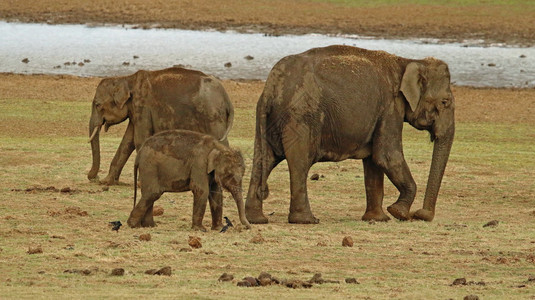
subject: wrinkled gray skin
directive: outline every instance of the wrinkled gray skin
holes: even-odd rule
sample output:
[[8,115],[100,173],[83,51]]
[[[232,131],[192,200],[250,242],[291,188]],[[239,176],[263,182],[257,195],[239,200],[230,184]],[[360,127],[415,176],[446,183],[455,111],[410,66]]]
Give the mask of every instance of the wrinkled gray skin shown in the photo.
[[347,159],[362,159],[364,167],[367,207],[362,219],[367,220],[385,221],[390,219],[382,210],[383,194],[383,182],[385,174],[401,193],[398,200],[387,208],[391,215],[400,220],[408,220],[411,216],[409,212],[416,194],[416,185],[403,155],[402,140],[403,122],[407,122],[417,129],[429,131],[434,145],[432,161],[422,209],[416,211],[412,217],[428,221],[434,218],[437,197],[454,137],[454,97],[450,89],[450,76],[447,64],[434,58],[419,60],[406,59],[380,51],[373,51],[347,46],[332,46],[312,49],[301,54],[285,57],[273,67],[257,105],[256,133],[252,174],[246,202],[246,216],[251,223],[268,223],[267,219],[263,213],[262,202],[268,195],[267,179],[273,168],[285,158],[289,164],[291,195],[289,223],[319,223],[318,219],[312,214],[307,193],[307,180],[309,169],[314,163],[324,161],[341,161]]
[[209,200],[212,217],[212,230],[222,229],[222,202],[221,191],[215,187],[221,186],[232,194],[237,206],[241,223],[250,229],[250,225],[245,216],[245,210],[242,195],[242,180],[245,168],[244,160],[240,152],[232,149],[210,136],[196,132],[184,130],[171,130],[158,133],[147,139],[139,151],[134,166],[134,182],[137,182],[137,174],[139,169],[139,177],[141,184],[141,199],[136,206],[137,187],[134,187],[134,207],[128,220],[128,226],[133,227],[148,227],[155,226],[153,219],[153,204],[165,192],[177,192],[192,191],[194,196],[192,223],[192,228],[196,230],[207,231],[202,224],[207,202]]
[[111,126],[122,122],[128,119],[129,123],[122,140],[110,165],[109,174],[100,182],[107,185],[117,184],[123,167],[134,149],[138,150],[147,138],[158,132],[171,129],[184,129],[196,131],[211,135],[228,145],[227,138],[228,133],[232,126],[234,112],[233,107],[226,92],[220,82],[215,78],[197,71],[180,68],[171,68],[157,71],[139,71],[132,75],[121,77],[104,78],[98,85],[92,105],[92,112],[89,124],[89,131],[93,160],[92,167],[88,174],[88,180],[96,179],[100,164],[100,152],[99,137],[100,129],[104,124],[105,132]]

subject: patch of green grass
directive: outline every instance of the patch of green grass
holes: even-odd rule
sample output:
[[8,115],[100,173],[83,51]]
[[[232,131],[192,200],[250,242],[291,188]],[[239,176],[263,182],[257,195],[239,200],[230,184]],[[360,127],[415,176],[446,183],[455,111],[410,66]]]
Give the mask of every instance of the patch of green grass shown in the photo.
[[348,6],[369,6],[367,7],[390,5],[433,5],[456,6],[478,6],[499,5],[516,6],[535,5],[535,2],[531,1],[515,0],[446,0],[442,1],[438,0],[403,0],[399,1],[393,0],[380,0],[376,1],[368,0],[311,0],[317,2],[325,2]]

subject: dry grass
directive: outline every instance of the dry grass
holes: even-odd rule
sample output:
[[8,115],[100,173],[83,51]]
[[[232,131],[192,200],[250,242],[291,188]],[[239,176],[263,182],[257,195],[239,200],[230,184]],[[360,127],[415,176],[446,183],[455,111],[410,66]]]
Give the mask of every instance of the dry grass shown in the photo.
[[[308,186],[313,212],[322,222],[318,225],[291,225],[287,223],[289,196],[288,170],[285,163],[277,167],[270,178],[271,196],[265,203],[265,213],[274,212],[269,225],[255,225],[251,231],[240,231],[198,233],[190,230],[192,199],[191,193],[166,194],[157,202],[165,211],[153,229],[131,229],[123,226],[118,233],[109,229],[108,222],[118,220],[125,223],[132,206],[132,161],[128,162],[121,177],[122,185],[110,187],[108,191],[85,178],[91,162],[87,128],[91,98],[99,79],[45,76],[0,75],[0,237],[0,298],[36,297],[59,298],[123,298],[131,296],[154,295],[163,298],[278,298],[434,299],[459,298],[475,293],[482,299],[532,299],[535,282],[528,282],[528,277],[535,274],[535,184],[534,125],[535,91],[455,88],[458,115],[457,136],[440,195],[436,218],[432,223],[395,221],[371,224],[359,221],[365,207],[362,165],[357,161],[316,164],[311,172],[325,175],[318,181],[309,181]],[[263,82],[242,82],[226,81],[225,86],[236,106],[236,119],[230,142],[245,153],[249,173],[251,166],[255,104],[263,86]],[[291,289],[280,286],[242,288],[231,282],[216,282],[223,271],[238,277],[257,276],[262,270],[282,278],[310,279],[318,271],[325,279],[342,280],[340,284],[315,285],[310,289]],[[407,127],[404,140],[407,159],[420,189],[414,208],[421,206],[432,147],[426,134]],[[118,126],[102,137],[103,161],[100,176],[104,177],[125,126]],[[201,236],[203,247],[189,252],[180,252],[187,244],[189,235]],[[147,275],[143,271],[171,265],[174,274],[170,277]],[[238,224],[235,206],[227,194],[224,214]],[[395,201],[397,190],[387,183],[385,206]],[[464,277],[474,284],[451,287],[453,279]],[[351,248],[341,246],[342,237],[351,235],[356,244]],[[127,271],[123,277],[110,276],[111,269],[120,267]],[[249,241],[259,233],[266,240],[258,245]],[[344,284],[346,277],[358,278],[360,285]],[[137,237],[150,232],[152,240],[144,243]],[[42,253],[28,254],[28,248],[41,246]],[[499,220],[498,227],[482,227],[490,220]],[[89,270],[91,274],[65,273],[66,270]],[[46,190],[50,185],[58,189],[69,187],[72,192]],[[204,225],[210,225],[208,211]]]

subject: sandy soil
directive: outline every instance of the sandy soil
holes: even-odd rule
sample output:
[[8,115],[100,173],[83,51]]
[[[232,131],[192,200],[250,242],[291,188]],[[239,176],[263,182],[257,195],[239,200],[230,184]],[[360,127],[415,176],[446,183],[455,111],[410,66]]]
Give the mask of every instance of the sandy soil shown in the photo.
[[259,0],[255,1],[229,0],[224,1],[194,0],[161,1],[157,0],[119,0],[115,1],[97,0],[90,1],[80,0],[62,1],[58,0],[24,1],[5,0],[0,2],[0,19],[12,21],[52,23],[129,24],[144,27],[185,28],[191,29],[214,28],[221,30],[230,29],[244,31],[251,30],[273,34],[317,32],[322,33],[347,33],[367,36],[408,38],[413,37],[438,38],[447,40],[482,39],[492,42],[526,45],[532,45],[535,40],[535,6],[530,4],[500,5],[416,5],[398,4],[386,6],[372,5],[363,7],[347,6],[303,0],[292,1],[276,0]]

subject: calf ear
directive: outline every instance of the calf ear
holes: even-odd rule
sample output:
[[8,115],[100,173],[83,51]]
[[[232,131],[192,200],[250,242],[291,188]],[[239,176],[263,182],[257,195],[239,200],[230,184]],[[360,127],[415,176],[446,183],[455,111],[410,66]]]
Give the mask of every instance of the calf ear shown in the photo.
[[212,149],[209,153],[207,159],[207,168],[206,173],[208,174],[215,170],[216,160],[218,157],[220,153],[220,151],[216,149]]
[[130,98],[131,94],[130,93],[130,89],[126,80],[124,79],[120,79],[115,82],[114,87],[113,95],[113,99],[116,105],[121,109],[123,108],[126,103]]
[[414,112],[416,109],[420,99],[422,91],[422,76],[420,70],[422,66],[418,63],[414,62],[410,62],[407,66],[403,75],[401,83],[400,90],[402,92],[410,106],[411,110]]

